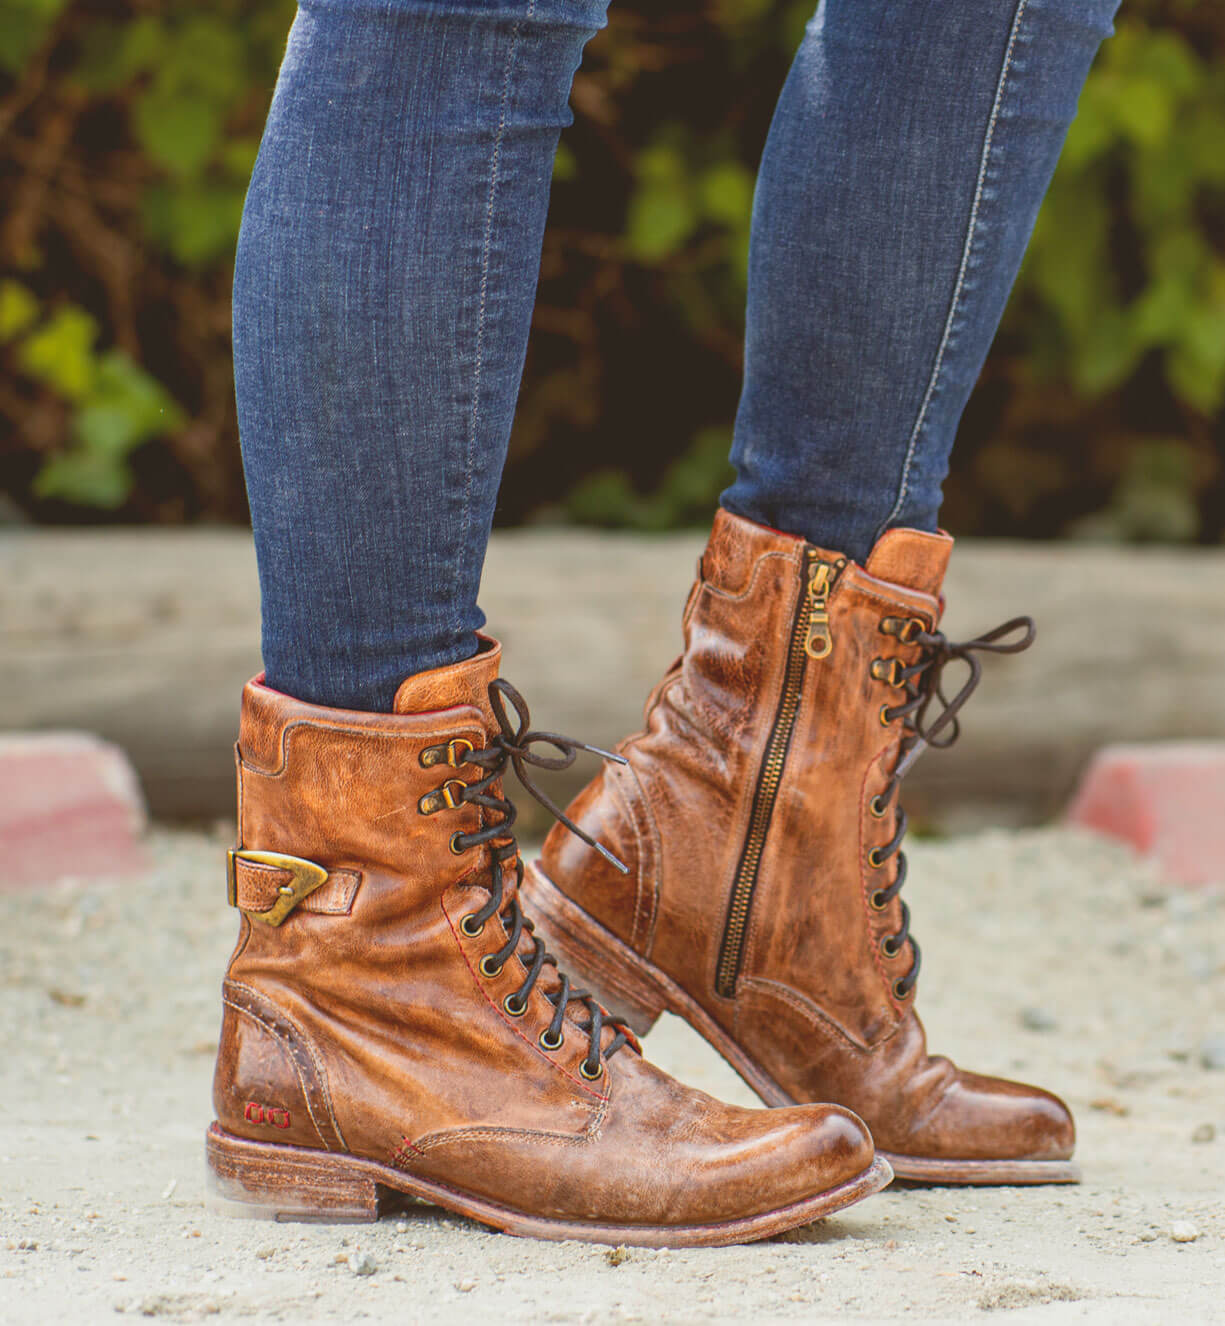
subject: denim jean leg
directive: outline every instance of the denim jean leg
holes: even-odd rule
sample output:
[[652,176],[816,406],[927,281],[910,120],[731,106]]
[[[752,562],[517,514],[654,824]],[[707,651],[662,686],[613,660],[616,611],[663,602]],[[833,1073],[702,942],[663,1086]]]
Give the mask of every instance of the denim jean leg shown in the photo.
[[269,684],[310,702],[360,709],[387,709],[404,676],[470,655],[482,618],[475,600],[527,344],[555,149],[583,45],[604,20],[605,0],[490,0],[480,5],[422,0],[303,0],[292,30],[245,208],[236,265],[234,304],[235,373],[241,438],[261,577],[264,661]]
[[721,500],[730,510],[864,560],[881,531],[895,525],[934,530],[955,430],[999,322],[1094,54],[1111,27],[1118,0],[910,0],[823,0],[805,33],[771,126],[757,187],[751,245],[745,376],[732,453],[738,476]]

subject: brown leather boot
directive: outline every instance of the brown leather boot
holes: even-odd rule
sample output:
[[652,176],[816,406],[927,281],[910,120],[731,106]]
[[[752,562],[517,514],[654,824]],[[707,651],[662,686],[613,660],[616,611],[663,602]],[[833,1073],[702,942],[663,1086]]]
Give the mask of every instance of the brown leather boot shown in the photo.
[[[978,680],[977,651],[1013,652],[1029,644],[1033,623],[1024,617],[966,645],[952,645],[938,630],[941,585],[952,543],[946,535],[894,529],[880,539],[864,568],[795,538],[720,511],[684,614],[685,650],[647,701],[645,730],[621,743],[627,765],[606,768],[571,805],[569,815],[632,867],[627,876],[555,828],[522,887],[526,904],[559,957],[641,1034],[665,1008],[687,1019],[770,1105],[833,1099],[859,1113],[900,1178],[942,1182],[1015,1183],[1075,1181],[1073,1120],[1061,1100],[1041,1090],[960,1071],[945,1058],[929,1056],[913,1000],[920,959],[903,899],[905,816],[897,806],[897,783],[925,745],[945,745],[955,734],[955,715]],[[952,656],[970,663],[970,680],[938,716],[932,713],[942,666]]]
[[[773,1111],[735,1109],[679,1084],[643,1060],[631,1033],[558,972],[519,907],[520,863],[500,778],[510,764],[532,791],[526,764],[561,767],[573,761],[579,742],[527,731],[528,713],[516,691],[495,679],[500,649],[491,640],[472,660],[412,677],[400,688],[392,715],[332,710],[302,703],[253,682],[244,690],[238,755],[240,847],[231,854],[230,901],[242,911],[240,935],[224,984],[224,1016],[206,1152],[220,1193],[279,1216],[373,1219],[400,1194],[425,1200],[516,1234],[648,1245],[718,1245],[761,1238],[823,1216],[883,1187],[891,1177],[859,1119],[836,1105]],[[517,731],[507,719],[503,696],[520,712]],[[530,748],[542,739],[561,754],[539,755]]]

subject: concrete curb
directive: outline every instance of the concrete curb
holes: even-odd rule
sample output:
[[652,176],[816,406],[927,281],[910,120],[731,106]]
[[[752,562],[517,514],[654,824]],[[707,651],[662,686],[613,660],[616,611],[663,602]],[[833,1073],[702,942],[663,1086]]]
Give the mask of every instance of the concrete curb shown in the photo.
[[[1057,813],[1090,754],[1109,742],[1174,738],[1225,739],[1225,552],[964,541],[949,573],[947,631],[960,639],[1027,611],[1039,621],[1038,643],[1025,656],[990,660],[956,748],[922,759],[908,783],[906,803],[918,817],[952,828],[988,816],[1013,823],[1038,821]],[[136,765],[155,815],[201,817],[233,813],[232,745],[240,686],[259,668],[257,583],[250,536],[230,529],[10,531],[0,535],[0,729],[87,728],[122,746]],[[495,534],[485,574],[482,601],[493,632],[505,640],[506,674],[525,691],[538,725],[607,745],[638,726],[645,695],[680,648],[679,616],[704,539],[701,531],[648,537],[565,528]],[[589,777],[592,766],[584,759],[569,786]]]

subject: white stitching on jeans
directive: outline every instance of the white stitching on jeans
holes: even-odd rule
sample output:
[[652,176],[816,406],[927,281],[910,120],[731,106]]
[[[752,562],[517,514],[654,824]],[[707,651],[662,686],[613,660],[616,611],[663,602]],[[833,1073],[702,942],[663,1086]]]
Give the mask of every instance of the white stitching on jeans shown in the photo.
[[1012,66],[1015,47],[1028,0],[1018,0],[984,142],[976,184],[976,188],[961,261],[942,337],[932,371],[908,445],[896,501],[877,533],[878,539],[902,511],[908,492],[908,481],[919,438],[927,417],[928,409],[943,367],[946,352],[963,295],[965,279],[976,236],[981,199],[993,145],[995,128],[999,116],[1006,84]]
[[[469,524],[473,474],[473,465],[483,368],[484,335],[486,320],[490,260],[495,203],[499,177],[502,147],[507,121],[512,73],[515,67],[523,21],[534,16],[536,0],[529,0],[523,18],[516,21],[512,29],[510,47],[505,66],[498,126],[495,135],[490,171],[490,181],[482,246],[472,408],[468,433],[468,450],[465,459],[465,485],[461,520],[462,536],[465,540]],[[456,583],[462,559],[457,559]]]

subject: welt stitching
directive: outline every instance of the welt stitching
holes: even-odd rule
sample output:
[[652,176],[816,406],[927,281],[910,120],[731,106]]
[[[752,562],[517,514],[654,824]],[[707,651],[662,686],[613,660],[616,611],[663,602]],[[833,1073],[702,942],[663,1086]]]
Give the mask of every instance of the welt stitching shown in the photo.
[[487,1127],[475,1127],[452,1132],[432,1134],[415,1144],[415,1149],[422,1155],[453,1143],[485,1140],[496,1141],[508,1138],[520,1138],[531,1141],[564,1146],[585,1146],[592,1138],[585,1132],[579,1135],[567,1135],[527,1129]]
[[994,134],[1021,24],[1024,17],[1028,0],[1018,0],[984,140],[973,202],[960,264],[948,313],[930,378],[909,440],[896,500],[881,527],[881,532],[900,514],[908,493],[909,478],[920,435],[925,424],[929,407],[944,365],[946,352],[963,299],[966,274],[977,237],[981,200],[994,141]]

